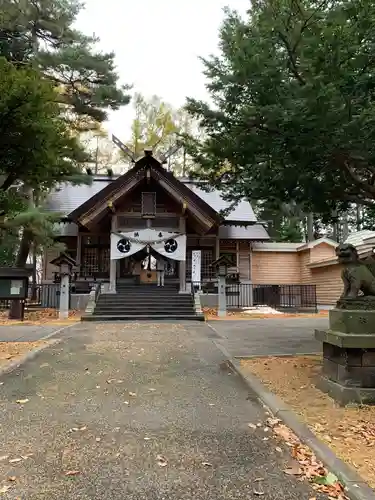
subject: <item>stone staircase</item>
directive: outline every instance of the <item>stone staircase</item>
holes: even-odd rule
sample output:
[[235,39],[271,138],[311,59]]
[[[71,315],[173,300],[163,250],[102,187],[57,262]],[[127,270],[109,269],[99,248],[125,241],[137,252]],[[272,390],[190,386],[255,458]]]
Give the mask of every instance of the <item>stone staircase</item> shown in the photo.
[[192,294],[179,294],[177,285],[173,284],[168,284],[164,287],[158,287],[153,284],[146,284],[136,285],[124,282],[117,282],[117,294],[101,294],[98,299],[92,314],[83,316],[82,321],[130,321],[187,320],[204,321],[204,314],[196,314]]

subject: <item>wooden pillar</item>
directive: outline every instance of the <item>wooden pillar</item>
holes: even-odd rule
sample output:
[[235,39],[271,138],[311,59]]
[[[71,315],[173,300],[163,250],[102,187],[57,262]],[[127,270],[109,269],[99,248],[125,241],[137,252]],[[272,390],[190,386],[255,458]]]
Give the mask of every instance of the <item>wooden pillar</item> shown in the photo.
[[[180,293],[185,293],[186,291],[186,260],[184,261],[180,261],[179,264],[179,279]],[[186,232],[186,220],[184,216],[181,216],[179,222],[179,230],[181,234],[187,233]]]
[[215,260],[219,259],[220,255],[220,239],[218,233],[215,238],[215,256],[214,258]]
[[240,273],[240,245],[239,240],[236,240],[236,265],[239,275]]
[[[110,275],[109,292],[112,293],[116,293],[116,289],[117,267],[117,259],[115,260],[110,259]],[[113,214],[111,218],[111,231],[116,231],[117,229],[117,219],[116,215]]]
[[76,259],[76,265],[79,266],[81,265],[82,246],[82,235],[78,230],[77,238],[77,242]]

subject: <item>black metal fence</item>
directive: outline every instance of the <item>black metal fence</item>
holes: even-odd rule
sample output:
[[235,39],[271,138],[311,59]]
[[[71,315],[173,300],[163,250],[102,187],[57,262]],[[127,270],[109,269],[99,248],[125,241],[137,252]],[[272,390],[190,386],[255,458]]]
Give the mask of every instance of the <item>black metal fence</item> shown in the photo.
[[[30,285],[28,292],[28,296],[25,302],[25,309],[34,309],[43,308],[58,309],[60,305],[60,284],[37,284],[35,287]],[[9,309],[10,307],[11,300],[0,300],[0,310],[4,311]]]
[[[226,300],[228,308],[239,309],[254,306],[268,306],[278,310],[289,310],[300,311],[307,310],[317,312],[317,302],[316,285],[305,284],[297,285],[254,284],[238,283],[226,283]],[[199,288],[203,294],[218,294],[218,285],[216,281],[206,283],[192,283],[191,286],[196,292]]]

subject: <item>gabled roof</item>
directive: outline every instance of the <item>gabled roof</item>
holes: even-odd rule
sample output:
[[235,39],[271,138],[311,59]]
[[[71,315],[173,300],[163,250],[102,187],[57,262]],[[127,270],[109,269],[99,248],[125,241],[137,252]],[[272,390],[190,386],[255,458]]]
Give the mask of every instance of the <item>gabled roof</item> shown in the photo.
[[[55,212],[60,212],[67,216],[85,202],[107,186],[113,183],[119,177],[109,177],[106,175],[94,175],[91,185],[75,185],[67,183],[62,184],[50,193],[46,202],[46,209]],[[197,184],[192,181],[188,181],[185,179],[178,179],[217,212],[226,210],[230,207],[231,203],[224,200],[221,192],[217,190],[207,192],[201,189]],[[237,205],[233,207],[230,211],[224,218],[227,223],[243,222],[246,223],[256,223],[257,219],[252,208],[250,203],[245,200],[241,200]]]
[[162,167],[159,161],[155,159],[152,155],[148,154],[136,162],[133,168],[107,185],[76,208],[67,216],[69,220],[85,225],[90,221],[103,214],[108,207],[109,202],[114,206],[122,198],[144,180],[147,171],[152,178],[156,179],[159,184],[171,194],[176,196],[181,203],[186,201],[188,205],[188,211],[191,211],[208,229],[216,224],[219,225],[223,219],[221,215],[191,190],[177,179],[174,175]]

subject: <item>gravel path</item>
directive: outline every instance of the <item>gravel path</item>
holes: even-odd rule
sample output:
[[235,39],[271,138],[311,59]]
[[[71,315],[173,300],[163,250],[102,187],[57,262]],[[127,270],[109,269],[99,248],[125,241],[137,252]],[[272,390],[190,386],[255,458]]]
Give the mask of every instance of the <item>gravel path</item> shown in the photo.
[[[290,462],[288,453],[278,453],[273,437],[263,440],[267,433],[262,429],[254,431],[247,426],[249,422],[262,422],[266,417],[262,409],[253,401],[237,377],[220,368],[223,355],[215,346],[207,325],[144,324],[86,324],[71,328],[62,343],[47,349],[17,372],[2,377],[0,389],[1,434],[0,487],[7,485],[11,488],[0,498],[30,500],[117,500],[223,500],[260,498],[254,493],[261,483],[266,500],[307,500],[315,496],[309,485],[281,472]],[[27,399],[26,403],[20,404],[15,401]]]

